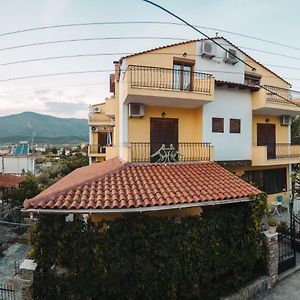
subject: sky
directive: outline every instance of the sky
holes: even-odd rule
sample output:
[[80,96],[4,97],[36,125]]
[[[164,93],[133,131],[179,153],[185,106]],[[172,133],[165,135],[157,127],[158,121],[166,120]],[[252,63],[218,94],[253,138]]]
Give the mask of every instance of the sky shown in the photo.
[[[110,96],[109,89],[109,75],[113,69],[113,62],[123,56],[119,54],[62,59],[55,59],[7,65],[2,65],[12,62],[60,56],[90,54],[132,53],[186,39],[202,38],[200,34],[185,26],[149,24],[123,24],[83,26],[56,28],[5,35],[1,34],[31,28],[75,23],[104,22],[153,21],[158,22],[179,22],[173,17],[141,0],[117,0],[111,1],[93,0],[0,0],[1,8],[0,13],[0,116],[29,111],[61,117],[88,118],[88,105],[103,102],[105,98]],[[239,33],[288,45],[299,49],[294,49],[218,31],[219,36],[223,36],[238,46],[250,49],[241,48],[254,58],[288,80],[296,90],[300,90],[300,36],[298,32],[300,25],[299,11],[300,1],[296,0],[281,1],[277,0],[187,0],[183,1],[173,0],[153,0],[195,25]],[[70,39],[105,38],[109,37],[155,37],[155,39],[105,40],[61,43],[11,49],[6,48],[27,44]],[[9,79],[46,74],[84,71],[101,70],[97,73],[75,74],[3,81]],[[215,36],[217,30],[201,29],[208,35]],[[255,49],[282,54],[283,56],[259,52],[251,49]],[[284,67],[275,67],[269,65],[278,65]],[[283,55],[294,57],[289,59]],[[167,37],[175,40],[162,39]]]

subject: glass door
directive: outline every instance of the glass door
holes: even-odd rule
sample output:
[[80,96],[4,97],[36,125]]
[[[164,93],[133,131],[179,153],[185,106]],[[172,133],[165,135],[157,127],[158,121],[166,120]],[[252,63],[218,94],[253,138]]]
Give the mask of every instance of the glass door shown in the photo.
[[173,89],[175,90],[179,90],[188,91],[192,89],[191,83],[192,81],[192,66],[184,64],[174,64],[173,67]]

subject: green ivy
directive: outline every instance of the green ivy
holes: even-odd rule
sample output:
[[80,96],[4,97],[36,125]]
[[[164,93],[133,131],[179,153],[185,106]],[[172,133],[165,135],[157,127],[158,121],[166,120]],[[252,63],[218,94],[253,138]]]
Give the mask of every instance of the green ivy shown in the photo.
[[[34,231],[33,245],[35,250],[32,255],[38,263],[33,289],[34,299],[182,299],[216,299],[229,294],[265,272],[265,254],[259,225],[265,209],[262,203],[266,200],[265,196],[259,196],[249,203],[223,205],[205,209],[201,217],[161,218],[141,215],[119,219],[105,223],[97,224],[76,221],[63,224],[60,217],[45,216],[40,219]],[[59,272],[54,270],[53,265],[65,267]]]

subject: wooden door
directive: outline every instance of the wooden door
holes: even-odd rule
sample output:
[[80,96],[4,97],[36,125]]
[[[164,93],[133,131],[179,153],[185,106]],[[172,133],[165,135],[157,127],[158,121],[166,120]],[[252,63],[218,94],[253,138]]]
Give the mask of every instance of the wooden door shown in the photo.
[[[151,118],[150,123],[150,148],[151,154],[152,154],[159,150],[163,144],[167,147],[168,147],[172,144],[175,149],[178,149],[178,119],[168,118]],[[154,161],[153,159],[150,161]]]
[[267,157],[268,159],[272,159],[276,158],[276,128],[275,124],[257,124],[257,145],[260,146],[267,146]]

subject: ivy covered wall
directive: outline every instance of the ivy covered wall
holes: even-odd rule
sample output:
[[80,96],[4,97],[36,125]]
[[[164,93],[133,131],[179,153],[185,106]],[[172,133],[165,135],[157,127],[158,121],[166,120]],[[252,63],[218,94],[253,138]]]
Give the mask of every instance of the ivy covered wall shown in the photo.
[[206,299],[217,299],[234,291],[265,272],[265,255],[260,228],[260,220],[264,212],[266,199],[264,195],[250,203],[223,205],[205,209],[201,217],[161,218],[140,215],[120,219],[110,222],[98,224],[77,221],[65,223],[63,216],[42,216],[34,229],[32,257],[38,262],[33,289],[34,299]]

